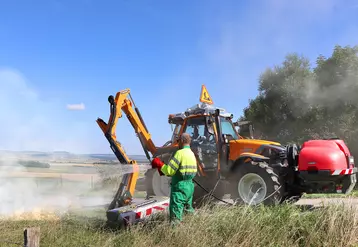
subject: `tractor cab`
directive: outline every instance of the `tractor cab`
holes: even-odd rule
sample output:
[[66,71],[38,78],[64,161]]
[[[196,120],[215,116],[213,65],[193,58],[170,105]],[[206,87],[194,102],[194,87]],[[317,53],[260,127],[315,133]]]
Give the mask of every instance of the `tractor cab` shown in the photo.
[[223,145],[227,144],[231,140],[238,140],[242,138],[237,132],[233,123],[231,120],[233,115],[224,109],[213,106],[206,103],[197,104],[187,109],[185,112],[169,115],[169,123],[175,125],[172,137],[172,144],[177,144],[177,139],[180,134],[187,133],[192,137],[191,147],[197,158],[198,163],[204,171],[216,171],[219,164],[219,155],[223,149]]
[[[170,148],[178,147],[178,137],[183,133],[188,133],[191,137],[191,148],[196,157],[198,169],[196,180],[203,187],[209,191],[216,187],[214,195],[219,198],[224,195],[225,186],[223,181],[215,187],[215,182],[229,170],[229,154],[230,146],[233,142],[245,139],[238,134],[232,121],[233,114],[221,108],[202,102],[201,104],[197,104],[187,109],[183,112],[169,115],[168,122],[174,125]],[[169,196],[169,190],[170,178],[157,176],[159,175],[153,173],[153,178],[148,177],[148,181],[155,181],[152,183],[161,188],[161,192],[154,195]],[[196,186],[194,197],[194,206],[208,193],[201,188]],[[170,156],[162,157],[164,161],[168,161]],[[169,150],[168,146],[164,149]]]

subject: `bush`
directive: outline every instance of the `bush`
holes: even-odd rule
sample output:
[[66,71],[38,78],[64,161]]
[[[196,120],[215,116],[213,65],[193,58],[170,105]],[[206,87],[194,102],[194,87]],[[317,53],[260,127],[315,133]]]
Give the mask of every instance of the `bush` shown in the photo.
[[50,164],[42,162],[36,161],[28,161],[20,160],[19,159],[18,164],[21,165],[25,167],[29,167],[44,168],[50,168]]

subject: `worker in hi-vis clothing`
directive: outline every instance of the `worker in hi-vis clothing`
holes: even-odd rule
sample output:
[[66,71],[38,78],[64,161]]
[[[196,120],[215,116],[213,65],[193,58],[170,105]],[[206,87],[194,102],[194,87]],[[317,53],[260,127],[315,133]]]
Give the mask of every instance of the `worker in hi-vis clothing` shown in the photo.
[[182,217],[184,212],[192,213],[194,210],[192,204],[194,189],[194,184],[192,180],[196,176],[197,170],[196,158],[194,154],[190,148],[191,138],[189,134],[183,133],[179,139],[179,146],[181,148],[177,151],[168,163],[169,164],[165,164],[158,158],[154,158],[152,162],[152,167],[158,169],[159,173],[167,176],[172,177],[171,185],[170,202],[169,208],[170,220],[173,223],[182,222]]

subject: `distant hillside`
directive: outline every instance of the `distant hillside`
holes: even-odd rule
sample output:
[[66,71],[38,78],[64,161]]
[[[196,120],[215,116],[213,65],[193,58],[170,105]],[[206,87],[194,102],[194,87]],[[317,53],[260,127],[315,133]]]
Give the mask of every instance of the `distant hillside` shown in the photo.
[[[112,154],[77,154],[64,151],[49,152],[31,151],[14,151],[0,150],[0,156],[3,155],[8,156],[6,155],[26,156],[30,158],[38,158],[59,159],[66,159],[70,160],[83,159],[88,159],[109,160],[117,161],[116,155]],[[130,158],[135,160],[142,161],[147,160],[145,155],[129,155]]]
[[43,162],[36,161],[30,160],[18,160],[13,163],[9,163],[2,160],[0,160],[0,166],[18,165],[26,167],[46,168],[50,168],[50,164]]

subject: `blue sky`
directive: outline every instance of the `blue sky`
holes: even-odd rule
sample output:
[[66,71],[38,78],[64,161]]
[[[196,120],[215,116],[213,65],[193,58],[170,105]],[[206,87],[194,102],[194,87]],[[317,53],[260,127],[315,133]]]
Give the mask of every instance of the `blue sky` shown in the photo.
[[[62,150],[79,153],[112,153],[95,120],[100,117],[107,121],[109,114],[108,96],[129,87],[157,146],[163,144],[171,137],[171,129],[167,122],[168,114],[178,112],[198,103],[201,85],[206,85],[216,105],[223,107],[234,113],[235,118],[240,116],[249,99],[256,97],[259,74],[266,68],[282,62],[285,55],[291,51],[306,55],[314,61],[319,54],[330,55],[335,44],[346,45],[358,45],[358,2],[351,0],[304,0],[293,3],[284,0],[250,1],[189,1],[67,0],[0,0],[0,149],[54,151]],[[127,119],[119,120],[117,135],[129,154],[142,154],[141,147]],[[66,107],[71,104],[83,104],[84,109],[72,110]]]

